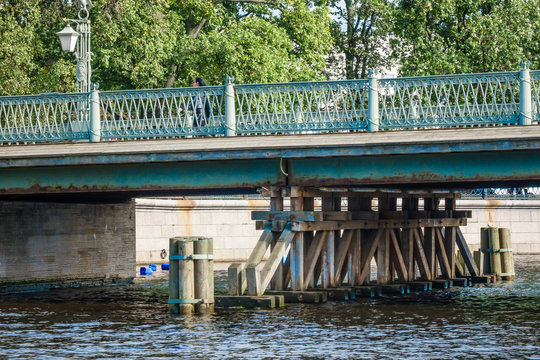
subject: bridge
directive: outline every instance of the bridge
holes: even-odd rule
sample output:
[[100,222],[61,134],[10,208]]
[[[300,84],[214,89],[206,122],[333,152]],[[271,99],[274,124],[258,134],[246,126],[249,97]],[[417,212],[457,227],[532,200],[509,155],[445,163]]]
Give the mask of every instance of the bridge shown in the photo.
[[[368,257],[350,264],[356,278],[367,281],[365,262],[378,255],[378,283],[390,282],[389,268],[398,266],[400,280],[414,280],[413,267],[419,260],[423,278],[454,277],[456,244],[464,254],[471,274],[477,273],[458,226],[466,224],[467,213],[455,211],[455,201],[461,189],[485,186],[533,186],[540,181],[539,71],[524,69],[514,72],[421,77],[276,84],[233,85],[193,88],[90,92],[74,94],[47,94],[0,98],[0,208],[3,219],[3,261],[9,262],[19,252],[35,252],[36,244],[27,242],[45,236],[53,249],[48,262],[58,264],[57,254],[67,247],[76,253],[82,267],[74,275],[91,272],[107,277],[111,268],[132,266],[134,261],[119,261],[134,249],[129,245],[132,204],[124,202],[135,196],[251,193],[263,188],[272,193],[272,213],[259,215],[259,220],[272,222],[277,210],[281,224],[266,230],[262,244],[268,245],[273,231],[282,234],[284,245],[277,248],[271,268],[259,271],[256,265],[250,268],[253,295],[262,293],[291,242],[295,269],[288,274],[292,289],[302,289],[314,279],[303,278],[303,240],[294,234],[321,231],[317,241],[339,251],[340,274],[348,255],[358,256],[349,245],[365,236]],[[87,259],[91,249],[112,251],[110,246],[117,246],[104,271],[91,270],[96,258]],[[209,110],[203,122],[188,110],[195,100],[208,103]],[[29,274],[0,273],[2,280],[43,279],[34,267]],[[332,275],[338,270],[332,261],[324,284],[331,287],[343,280]],[[312,212],[316,197],[322,199],[322,214]],[[283,211],[283,197],[290,197],[292,214]],[[348,199],[349,209],[341,211],[338,199]],[[128,278],[130,270],[123,270],[113,276]],[[378,209],[373,214],[372,199],[378,199]],[[17,238],[22,245],[7,244],[11,238]],[[73,233],[81,242],[70,246]],[[441,198],[444,202],[444,211],[438,208]],[[390,249],[396,262],[391,266]],[[262,284],[252,280],[264,276]],[[402,233],[414,234],[407,238],[400,237]],[[425,204],[419,212],[419,198]],[[337,229],[345,230],[341,239]],[[405,249],[415,249],[405,256]],[[62,235],[55,234],[63,227]]]

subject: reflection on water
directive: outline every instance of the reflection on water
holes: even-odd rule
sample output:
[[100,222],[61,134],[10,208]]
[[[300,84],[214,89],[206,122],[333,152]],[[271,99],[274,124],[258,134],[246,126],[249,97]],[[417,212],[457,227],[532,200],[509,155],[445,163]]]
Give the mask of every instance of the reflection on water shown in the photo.
[[[84,289],[56,290],[45,293],[27,293],[0,297],[0,359],[56,359],[60,358],[91,359],[115,358],[136,359],[148,358],[157,359],[185,358],[194,359],[226,358],[259,359],[267,358],[342,359],[420,358],[427,359],[455,358],[488,359],[512,358],[540,359],[540,256],[515,256],[517,280],[513,282],[412,294],[408,296],[349,302],[333,302],[317,305],[290,305],[282,309],[266,310],[230,310],[208,315],[173,317],[168,315],[166,282],[143,282],[127,286]],[[219,274],[216,280],[218,289],[222,290],[226,281],[225,274]]]

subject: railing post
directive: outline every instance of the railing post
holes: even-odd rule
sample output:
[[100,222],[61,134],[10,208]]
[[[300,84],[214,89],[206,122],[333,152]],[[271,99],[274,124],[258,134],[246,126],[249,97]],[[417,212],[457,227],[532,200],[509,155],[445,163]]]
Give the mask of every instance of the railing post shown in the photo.
[[235,95],[233,82],[235,77],[225,76],[225,98],[226,96],[225,104],[225,108],[226,136],[236,136],[236,122],[235,99]]
[[90,110],[90,142],[101,142],[101,122],[99,100],[99,93],[98,89],[100,84],[95,83],[91,85]]
[[370,69],[368,75],[369,81],[368,104],[368,131],[379,131],[379,110],[378,87],[378,80],[376,75],[376,71]]
[[520,79],[520,106],[519,121],[519,125],[532,125],[532,105],[531,86],[530,71],[528,67],[530,63],[526,61],[521,62]]

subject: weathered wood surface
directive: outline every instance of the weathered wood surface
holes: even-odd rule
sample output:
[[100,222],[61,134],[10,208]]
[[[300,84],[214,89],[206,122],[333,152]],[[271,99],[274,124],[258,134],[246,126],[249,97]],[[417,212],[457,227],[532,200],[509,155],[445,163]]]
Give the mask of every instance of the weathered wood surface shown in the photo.
[[471,276],[478,276],[478,269],[475,263],[472,255],[463,235],[460,229],[458,227],[456,230],[456,243],[463,257],[468,270]]
[[511,239],[510,230],[506,228],[499,228],[499,235],[501,250],[501,268],[503,280],[512,280],[515,276],[514,264],[513,260]]
[[445,219],[429,219],[407,220],[361,220],[339,221],[298,222],[292,222],[292,231],[299,231],[338,230],[363,229],[385,229],[408,228],[435,227],[439,228],[451,226],[451,227],[466,226],[467,222],[467,218],[452,219],[454,218],[449,218]]
[[269,284],[278,266],[280,265],[289,245],[296,233],[292,231],[289,223],[282,232],[271,253],[268,260],[261,269],[260,264],[256,265],[248,265],[246,271],[248,294],[252,296],[258,296],[262,295]]
[[[179,288],[179,266],[178,261],[170,261],[169,268],[169,299],[178,299],[180,295]],[[179,238],[169,238],[169,256],[178,256],[178,246]],[[169,312],[173,314],[179,314],[178,304],[169,304]]]
[[370,298],[380,297],[382,294],[380,287],[376,286],[356,286],[354,287],[355,293],[357,298],[365,297]]
[[314,291],[281,291],[267,290],[264,295],[280,295],[284,297],[286,303],[323,303],[327,301],[328,297],[327,292],[321,291],[320,292]]
[[215,296],[215,306],[227,308],[228,307],[237,307],[254,308],[258,307],[265,308],[273,308],[283,306],[284,302],[285,302],[282,296],[276,295],[271,295],[267,296]]
[[453,287],[453,283],[451,280],[443,279],[441,279],[431,280],[433,288],[442,289],[448,289]]

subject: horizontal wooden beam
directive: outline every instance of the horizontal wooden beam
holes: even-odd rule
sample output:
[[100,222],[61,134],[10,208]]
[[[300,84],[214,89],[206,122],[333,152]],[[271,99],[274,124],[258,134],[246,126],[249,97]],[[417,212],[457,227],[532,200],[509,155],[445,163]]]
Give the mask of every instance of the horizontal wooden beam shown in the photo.
[[292,222],[292,231],[308,231],[331,230],[369,229],[383,229],[406,228],[433,227],[450,227],[465,226],[467,223],[467,219],[463,218],[457,219],[449,218],[451,219],[427,219],[407,220],[403,221],[397,220],[360,220],[338,221],[299,222]]

